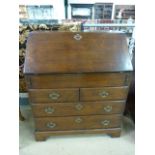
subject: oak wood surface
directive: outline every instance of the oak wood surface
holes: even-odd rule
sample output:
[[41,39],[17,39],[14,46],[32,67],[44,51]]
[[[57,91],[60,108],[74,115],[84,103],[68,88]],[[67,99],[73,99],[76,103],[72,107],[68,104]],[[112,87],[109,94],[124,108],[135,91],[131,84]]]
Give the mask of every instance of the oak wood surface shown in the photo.
[[36,140],[45,140],[48,136],[55,135],[87,133],[105,133],[109,134],[113,137],[117,137],[120,136],[120,131],[122,116],[131,80],[132,65],[128,51],[126,39],[124,35],[90,32],[86,33],[80,32],[77,34],[82,37],[78,40],[74,39],[77,33],[73,32],[32,32],[28,37],[25,62],[24,68],[24,72],[26,79],[29,92],[29,98],[31,103],[36,129],[35,134]]
[[128,50],[126,36],[118,34],[98,33],[92,32],[85,33],[81,32],[77,34],[82,36],[81,40],[74,39],[74,36],[78,33],[71,32],[41,32],[38,31],[30,33],[27,41],[26,56],[24,68],[24,74],[36,74],[59,73],[80,73],[109,72],[132,71],[132,66]]
[[[32,103],[39,102],[46,102],[44,103],[48,102],[46,103],[51,102],[66,102],[73,101],[71,102],[79,101],[79,89],[75,89],[77,88],[73,89],[29,89],[29,98]],[[55,93],[59,95],[57,99],[54,99],[50,98],[50,94],[52,94]]]
[[[75,116],[57,117],[51,117],[35,118],[35,122],[36,130],[39,131],[49,131],[54,130],[52,131],[68,130],[85,129],[95,129],[100,128],[102,129],[107,128],[111,128],[120,127],[121,123],[121,119],[122,119],[121,115],[117,114],[118,115],[114,114],[116,115],[99,115],[81,116]],[[48,127],[49,122],[50,123],[54,123],[55,125],[55,127],[51,128]],[[102,122],[106,120],[106,121],[110,121],[108,125],[103,125]],[[82,122],[77,122],[80,120]]]
[[[34,117],[40,117],[57,116],[81,115],[85,115],[102,114],[107,114],[105,115],[114,114],[118,114],[123,112],[124,110],[125,105],[125,101],[106,101],[102,102],[81,102],[73,103],[40,103],[32,104],[32,109]],[[48,112],[47,109],[50,109]]]
[[85,74],[60,74],[42,75],[34,75],[29,76],[29,80],[31,84],[29,87],[32,88],[38,89],[57,88],[68,88],[85,87],[94,87],[113,86],[121,86],[128,85],[128,83],[126,83],[126,77],[128,77],[128,75],[130,79],[130,73],[91,73],[87,74],[83,73]]
[[79,134],[108,134],[112,136],[113,137],[119,137],[121,133],[121,128],[111,128],[107,129],[93,129],[77,130],[73,130],[57,131],[35,131],[35,139],[38,141],[42,141],[46,140],[47,137],[54,136],[66,135]]
[[[80,88],[80,101],[97,101],[112,100],[123,100],[123,99],[125,100],[127,96],[128,92],[128,86],[123,86],[125,87],[111,87],[95,88]],[[104,97],[103,95],[103,97],[99,94],[103,94],[101,93],[104,92],[108,93],[108,95]]]

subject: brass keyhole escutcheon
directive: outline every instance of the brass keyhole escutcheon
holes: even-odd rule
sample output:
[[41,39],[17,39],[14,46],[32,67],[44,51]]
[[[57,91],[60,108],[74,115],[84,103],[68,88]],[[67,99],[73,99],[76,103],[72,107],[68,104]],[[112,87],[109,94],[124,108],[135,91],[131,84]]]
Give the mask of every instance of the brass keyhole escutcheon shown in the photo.
[[77,35],[74,35],[74,39],[77,40],[81,40],[82,38],[83,37],[79,34],[75,34]]
[[83,110],[83,105],[79,103],[80,104],[76,104],[75,107],[76,109],[80,111],[82,108]]

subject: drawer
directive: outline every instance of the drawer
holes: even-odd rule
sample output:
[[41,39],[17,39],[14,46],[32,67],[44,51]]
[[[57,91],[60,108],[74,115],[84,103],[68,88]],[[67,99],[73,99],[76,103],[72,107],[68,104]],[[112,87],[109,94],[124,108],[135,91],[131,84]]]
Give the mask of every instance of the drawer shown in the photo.
[[37,103],[37,102],[41,103],[58,102],[67,102],[71,101],[72,102],[79,101],[79,89],[30,89],[29,92],[29,97],[31,102],[33,103]]
[[127,98],[128,88],[129,87],[126,86],[122,87],[112,87],[96,88],[81,88],[80,91],[80,101],[95,101],[110,100],[125,100]]
[[91,116],[81,116],[63,117],[51,117],[39,118],[35,118],[35,123],[37,131],[42,131],[57,130],[55,131],[64,130],[68,130],[85,129],[94,129],[107,128],[111,128],[120,127],[121,123],[121,115],[95,115]]
[[47,103],[41,104],[32,104],[32,110],[35,117],[39,117],[58,116],[78,115],[101,114],[118,114],[123,112],[124,111],[125,101],[106,101],[102,102],[92,102],[74,103],[51,103],[45,104]]
[[130,81],[131,76],[130,73],[86,73],[88,74],[85,73],[81,74],[61,74],[43,75],[35,75],[27,76],[27,83],[29,88],[38,89],[44,89],[69,88],[77,88],[81,87],[85,88],[90,87],[95,87],[114,86],[121,86],[128,85]]

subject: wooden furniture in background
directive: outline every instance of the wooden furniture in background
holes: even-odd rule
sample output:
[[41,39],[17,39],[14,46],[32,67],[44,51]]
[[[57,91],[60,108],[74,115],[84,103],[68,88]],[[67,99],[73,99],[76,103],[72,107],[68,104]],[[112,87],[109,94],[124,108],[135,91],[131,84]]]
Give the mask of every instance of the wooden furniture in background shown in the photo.
[[94,19],[111,19],[112,17],[113,4],[111,3],[95,3],[94,6],[95,11],[95,15]]
[[92,19],[93,15],[93,4],[70,4],[71,6],[71,18],[74,19]]
[[116,5],[115,8],[115,18],[116,20],[119,13],[121,9],[122,11],[122,19],[129,19],[131,16],[133,20],[134,18],[135,20],[135,5]]
[[100,33],[86,33],[78,32],[80,33],[62,32],[34,32],[29,35],[27,43],[27,47],[24,71],[29,91],[29,99],[31,103],[36,128],[35,133],[36,140],[45,140],[48,136],[55,135],[69,134],[90,133],[104,133],[109,134],[114,137],[120,136],[121,128],[121,122],[127,96],[131,80],[132,64],[129,55],[125,36],[116,34]]

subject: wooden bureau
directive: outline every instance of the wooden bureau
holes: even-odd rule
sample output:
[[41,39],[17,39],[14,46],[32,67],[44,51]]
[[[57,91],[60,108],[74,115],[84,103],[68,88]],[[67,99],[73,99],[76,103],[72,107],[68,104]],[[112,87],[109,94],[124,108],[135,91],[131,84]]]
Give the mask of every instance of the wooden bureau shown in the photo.
[[29,92],[29,98],[31,105],[35,122],[35,134],[36,140],[44,140],[49,136],[54,135],[91,133],[104,133],[109,134],[113,137],[117,137],[120,136],[121,128],[121,122],[130,84],[131,81],[132,67],[131,61],[128,52],[127,44],[125,36],[117,34],[99,33],[95,33],[89,32],[85,33],[61,32],[31,32],[28,38],[25,63],[24,68],[24,72]]

